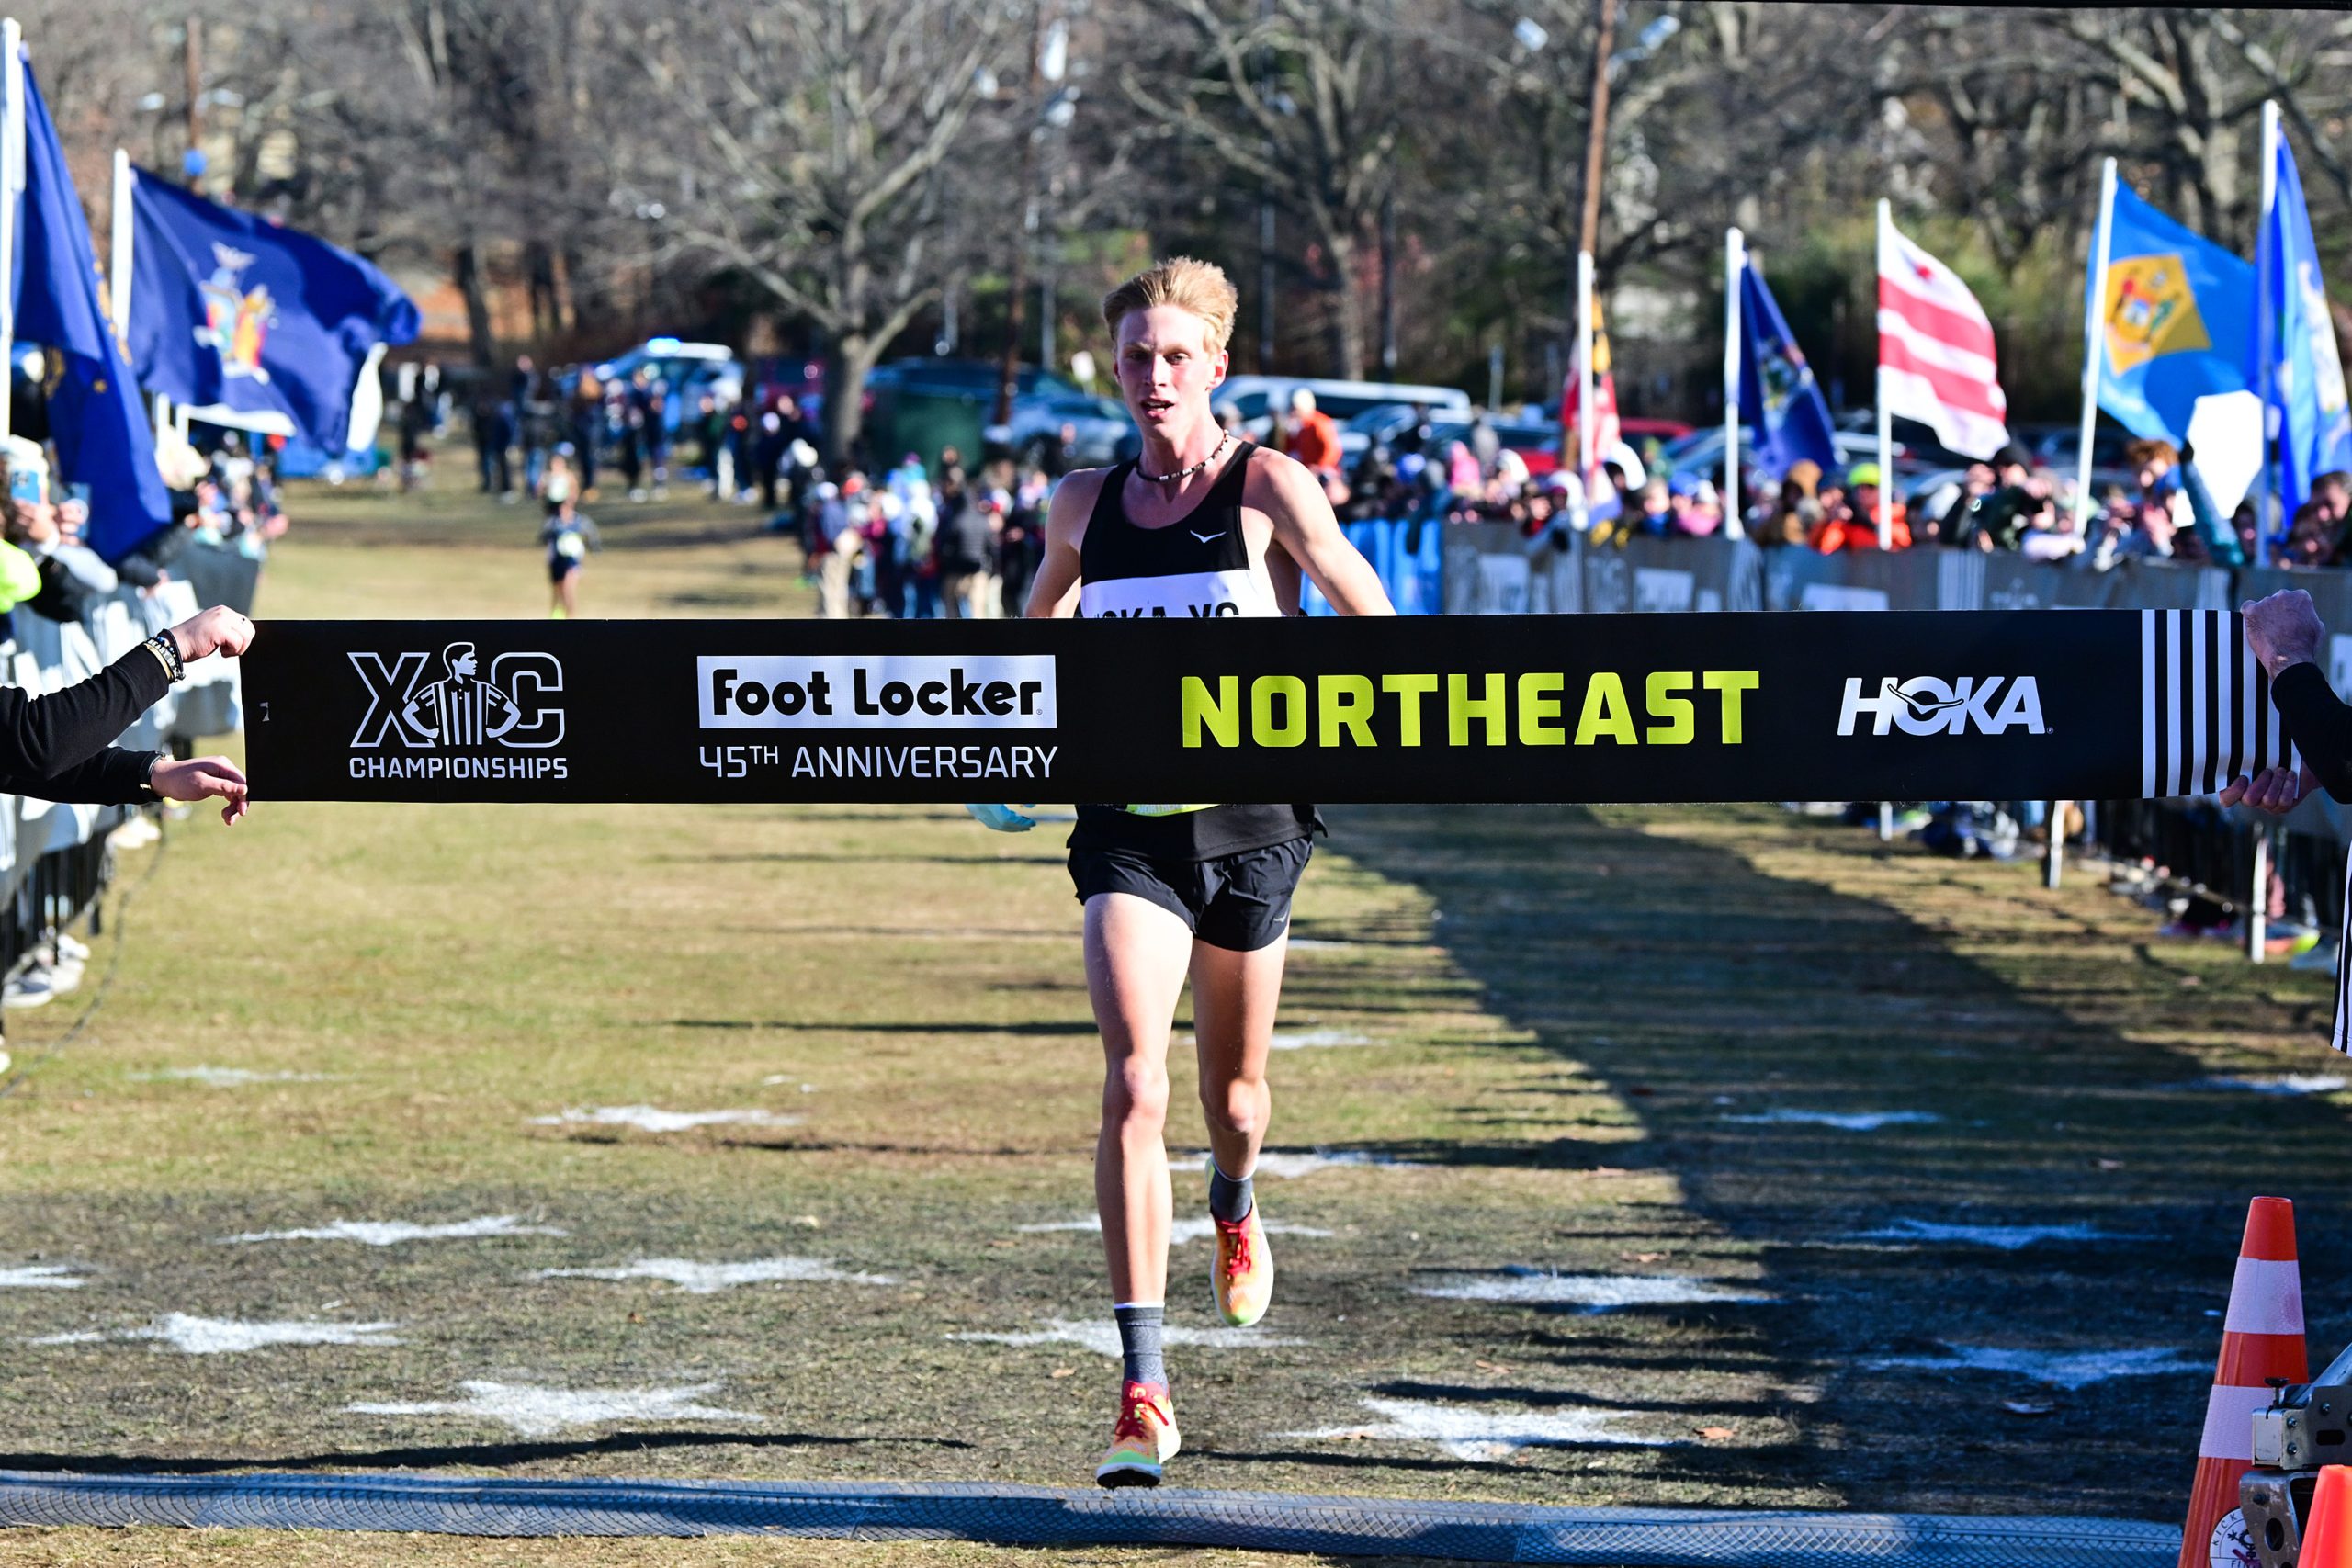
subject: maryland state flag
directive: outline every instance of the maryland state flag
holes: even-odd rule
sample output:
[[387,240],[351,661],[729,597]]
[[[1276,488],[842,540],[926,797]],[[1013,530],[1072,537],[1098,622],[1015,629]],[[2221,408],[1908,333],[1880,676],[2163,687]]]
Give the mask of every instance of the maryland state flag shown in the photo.
[[2098,406],[2140,437],[2183,443],[2199,398],[2247,389],[2251,329],[2256,313],[2256,278],[2253,265],[2186,228],[2118,185],[2107,218],[2109,261],[2104,299],[2097,299],[2096,262],[2086,297],[2094,350],[2100,354]]
[[[1623,440],[1609,339],[1603,321],[1601,303],[1596,295],[1592,302],[1592,339],[1591,355],[1595,412],[1595,439],[1584,466],[1595,469]],[[1574,472],[1583,448],[1580,445],[1582,416],[1579,378],[1573,367],[1565,383],[1561,405],[1562,434],[1561,465]]]

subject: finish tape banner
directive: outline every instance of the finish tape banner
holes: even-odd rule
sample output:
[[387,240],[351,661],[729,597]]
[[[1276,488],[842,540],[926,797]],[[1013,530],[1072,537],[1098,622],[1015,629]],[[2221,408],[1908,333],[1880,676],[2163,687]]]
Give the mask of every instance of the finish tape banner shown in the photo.
[[265,622],[243,662],[252,786],[258,798],[380,801],[949,803],[965,801],[1712,802],[1798,799],[2122,798],[2203,793],[2283,758],[2279,726],[2234,614],[2195,611],[2030,611],[1037,621]]

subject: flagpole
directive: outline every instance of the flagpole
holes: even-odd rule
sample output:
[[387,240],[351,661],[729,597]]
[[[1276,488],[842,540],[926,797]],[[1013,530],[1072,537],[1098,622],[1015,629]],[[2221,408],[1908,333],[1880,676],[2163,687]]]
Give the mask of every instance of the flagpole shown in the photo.
[[1576,367],[1578,389],[1577,417],[1577,457],[1579,479],[1584,488],[1588,510],[1592,503],[1594,479],[1599,468],[1594,448],[1597,423],[1594,412],[1595,381],[1593,359],[1593,257],[1589,251],[1579,251],[1577,263],[1577,336]]
[[1724,518],[1725,537],[1736,539],[1745,536],[1741,508],[1740,424],[1741,289],[1745,264],[1744,235],[1738,227],[1730,227],[1725,234],[1725,311],[1724,371]]
[[[1891,415],[1884,387],[1884,346],[1881,344],[1874,383],[1877,463],[1879,471],[1876,521],[1879,548],[1883,551],[1893,548],[1890,493],[1893,479]],[[1880,278],[1886,275],[1892,227],[1890,201],[1883,197],[1877,204],[1877,238],[1876,272]]]
[[2278,507],[2274,456],[2278,411],[2275,405],[2278,318],[2283,302],[2271,298],[2272,277],[2276,264],[2273,221],[2278,193],[2277,174],[2281,125],[2278,103],[2266,100],[2262,115],[2260,219],[2257,231],[2256,334],[2258,390],[2262,404],[2257,537],[2267,546],[2277,531]]
[[2094,246],[2092,282],[2086,310],[2084,399],[2078,434],[2078,473],[2073,505],[2073,525],[2078,537],[2087,534],[2093,450],[2104,351],[2103,333],[2111,252],[2111,230],[2117,175],[2116,159],[2103,160],[2098,214]]
[[0,64],[0,440],[12,434],[13,372],[17,303],[15,285],[19,189],[22,182],[25,135],[21,26],[13,17],[0,21],[0,51],[6,62]]
[[109,310],[113,333],[125,355],[129,357],[128,330],[131,281],[132,232],[131,175],[128,152],[119,147],[114,151],[108,264]]

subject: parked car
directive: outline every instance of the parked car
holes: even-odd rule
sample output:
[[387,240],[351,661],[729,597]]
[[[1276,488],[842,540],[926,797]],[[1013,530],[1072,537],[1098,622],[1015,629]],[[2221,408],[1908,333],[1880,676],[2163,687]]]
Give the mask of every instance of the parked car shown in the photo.
[[1314,395],[1317,410],[1342,424],[1342,452],[1350,460],[1363,448],[1361,441],[1350,451],[1344,427],[1352,419],[1383,406],[1427,407],[1433,416],[1468,418],[1473,405],[1468,394],[1459,389],[1435,386],[1256,375],[1231,377],[1212,394],[1213,406],[1231,406],[1239,412],[1244,430],[1256,441],[1269,438],[1276,413],[1288,412],[1292,392],[1304,388]]
[[[631,381],[639,368],[649,368],[666,387],[664,428],[674,431],[687,413],[697,409],[702,395],[712,394],[723,404],[741,400],[744,384],[745,367],[724,344],[689,342],[670,336],[655,336],[593,367],[597,379],[608,385]],[[568,397],[578,380],[576,371],[559,378],[560,389]]]
[[1075,467],[1103,467],[1140,454],[1141,438],[1123,402],[1109,399],[1048,390],[1017,396],[1009,425],[989,427],[989,439],[1000,440],[1023,461],[1042,468],[1067,425],[1072,434],[1070,460]]
[[[1531,477],[1539,478],[1556,470],[1560,465],[1560,429],[1555,424],[1541,422],[1489,420],[1488,423],[1504,448],[1517,452],[1527,466]],[[1441,457],[1453,441],[1469,442],[1473,421],[1464,418],[1432,422],[1428,450],[1433,459]]]

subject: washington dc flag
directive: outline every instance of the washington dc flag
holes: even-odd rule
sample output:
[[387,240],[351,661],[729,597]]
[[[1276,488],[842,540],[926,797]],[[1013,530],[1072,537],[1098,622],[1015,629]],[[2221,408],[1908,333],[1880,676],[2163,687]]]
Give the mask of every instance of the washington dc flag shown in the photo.
[[1878,255],[1881,395],[1887,412],[1929,424],[1946,447],[1970,457],[1988,458],[2007,442],[2006,399],[1997,378],[1995,340],[1989,320],[1972,292],[1949,267],[1902,235],[1890,221],[1881,221]]

